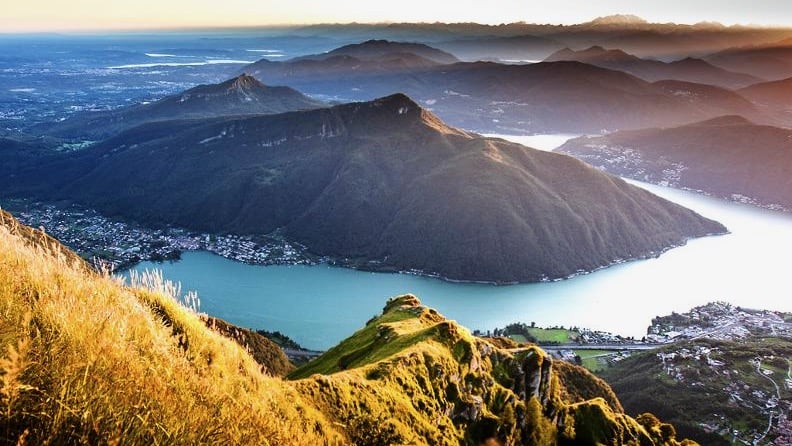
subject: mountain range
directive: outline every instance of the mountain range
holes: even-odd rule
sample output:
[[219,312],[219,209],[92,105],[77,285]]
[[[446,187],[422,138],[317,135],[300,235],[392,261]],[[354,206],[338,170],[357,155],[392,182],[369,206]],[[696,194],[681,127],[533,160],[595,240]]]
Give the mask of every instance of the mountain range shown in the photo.
[[658,128],[619,132],[604,136],[576,138],[556,150],[572,155],[615,174],[650,182],[693,189],[729,199],[749,202],[772,208],[792,210],[792,130],[753,123],[739,116],[726,116],[706,121],[673,128]]
[[325,104],[288,87],[264,85],[253,77],[245,74],[218,84],[200,85],[180,93],[163,98],[154,102],[123,107],[111,111],[89,112],[79,113],[61,122],[40,124],[28,130],[33,133],[72,139],[84,138],[98,140],[114,135],[132,127],[151,122],[180,119],[197,119],[221,116],[280,113],[290,111],[319,108]]
[[[756,108],[752,103],[731,90],[682,81],[651,83],[626,73],[577,62],[564,61],[519,65],[480,62],[437,65],[401,65],[399,70],[370,70],[367,65],[340,63],[334,58],[312,59],[308,65],[304,59],[281,61],[263,60],[245,67],[244,71],[268,83],[287,84],[313,95],[342,100],[369,100],[400,91],[424,104],[444,120],[457,127],[490,133],[539,132],[591,133],[606,130],[631,129],[659,125],[667,126],[683,124],[727,114],[740,114],[757,121],[774,121]],[[383,62],[378,58],[367,62],[377,66]]]
[[[694,24],[652,23],[638,17],[623,15],[612,15],[598,18],[588,22],[568,25],[527,23],[520,22],[491,25],[472,23],[398,23],[376,24],[320,24],[296,27],[288,30],[291,35],[303,37],[330,36],[336,39],[358,42],[372,38],[402,41],[419,41],[453,53],[466,61],[523,59],[540,60],[565,47],[578,50],[597,45],[609,48],[619,48],[637,56],[669,61],[691,56],[700,57],[728,49],[750,45],[769,45],[792,37],[792,29],[783,27],[727,26],[714,22],[703,22]],[[510,45],[502,46],[511,39],[525,43],[524,49]]]
[[768,44],[756,44],[725,49],[705,57],[706,61],[728,70],[743,72],[767,80],[778,80],[792,77],[792,38]]
[[788,117],[792,109],[792,77],[781,80],[759,83],[750,86],[739,90],[739,93],[753,102],[761,109],[767,109],[778,115],[785,116],[782,120],[788,122]]
[[373,101],[284,114],[150,123],[125,132],[92,147],[56,157],[6,175],[3,189],[15,194],[78,201],[110,215],[119,215],[152,224],[171,224],[203,231],[248,234],[280,233],[307,246],[314,253],[351,266],[380,270],[415,270],[452,279],[497,282],[525,282],[559,278],[626,260],[654,255],[694,237],[725,232],[725,227],[567,156],[539,151],[499,139],[487,138],[450,127],[404,95],[398,94]]
[[639,58],[618,49],[608,49],[598,46],[594,46],[585,50],[575,51],[568,48],[557,51],[544,60],[548,62],[563,61],[577,61],[615,70],[627,72],[650,82],[665,80],[677,80],[695,83],[708,84],[728,88],[739,88],[760,82],[762,79],[750,75],[737,72],[732,72],[715,66],[701,59],[689,57],[671,62],[666,62]]
[[359,43],[346,45],[332,50],[325,53],[299,57],[294,59],[295,61],[306,60],[321,60],[332,59],[340,56],[354,59],[361,61],[398,56],[413,56],[439,64],[452,64],[460,61],[454,55],[421,43],[407,42],[397,42],[373,39]]

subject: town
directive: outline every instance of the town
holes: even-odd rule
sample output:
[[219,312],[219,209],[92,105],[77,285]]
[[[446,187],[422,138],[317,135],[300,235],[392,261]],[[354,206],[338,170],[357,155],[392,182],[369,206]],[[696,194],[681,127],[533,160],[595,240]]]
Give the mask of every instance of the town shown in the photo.
[[715,302],[695,308],[684,314],[672,313],[672,315],[654,318],[648,330],[647,341],[662,343],[686,339],[692,340],[702,338],[725,341],[739,340],[751,336],[767,336],[792,338],[792,314],[765,310],[746,309],[722,302]]
[[183,251],[206,250],[230,259],[246,263],[264,265],[287,264],[314,264],[324,259],[309,256],[301,245],[288,241],[276,235],[260,236],[220,235],[195,232],[180,228],[169,227],[154,229],[134,223],[108,218],[95,211],[72,204],[60,205],[23,200],[7,200],[4,207],[16,216],[23,224],[42,229],[59,240],[96,266],[116,271],[128,268],[142,261],[157,261],[178,260]]

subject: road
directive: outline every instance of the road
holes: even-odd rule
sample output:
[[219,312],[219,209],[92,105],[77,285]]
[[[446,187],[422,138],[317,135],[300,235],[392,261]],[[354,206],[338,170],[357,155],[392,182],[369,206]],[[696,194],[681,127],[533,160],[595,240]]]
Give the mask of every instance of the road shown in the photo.
[[[664,346],[668,344],[654,344],[639,343],[635,344],[569,344],[547,345],[539,345],[540,348],[546,351],[573,350],[604,350],[627,351],[636,351],[653,350]],[[509,349],[509,351],[514,352],[524,351],[528,349],[527,347],[521,348]]]
[[312,359],[318,357],[325,352],[320,351],[302,350],[288,348],[283,348],[284,353],[289,357],[293,357],[304,358]]
[[[755,367],[756,365],[756,373],[760,376],[770,381],[773,385],[775,389],[778,400],[779,402],[781,400],[780,391],[779,387],[775,381],[769,376],[762,373],[761,358],[756,358]],[[767,428],[760,437],[756,438],[753,444],[755,445],[764,440],[773,427],[773,417],[777,414],[772,409],[769,414],[768,424]]]

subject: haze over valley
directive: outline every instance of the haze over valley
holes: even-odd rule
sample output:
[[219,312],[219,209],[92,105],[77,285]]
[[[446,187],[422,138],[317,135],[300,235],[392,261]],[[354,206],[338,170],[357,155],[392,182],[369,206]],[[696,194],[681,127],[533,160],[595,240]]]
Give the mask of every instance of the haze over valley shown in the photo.
[[589,19],[542,20],[560,9],[536,3],[533,19],[456,21],[473,7],[464,4],[429,21],[405,21],[403,11],[390,11],[385,21],[364,20],[367,6],[338,6],[351,20],[309,20],[325,6],[302,12],[306,18],[246,27],[234,14],[259,8],[233,1],[217,14],[215,27],[174,28],[206,12],[198,1],[189,17],[150,17],[150,23],[173,23],[164,29],[127,29],[141,20],[131,9],[82,10],[109,30],[89,30],[75,20],[56,27],[50,12],[35,13],[21,4],[0,13],[0,24],[15,20],[32,31],[0,33],[0,364],[0,442],[11,444],[209,444],[668,445],[792,445],[792,304],[787,296],[792,217],[792,24],[717,23],[714,18],[784,16],[784,6],[721,5],[711,17],[700,10],[708,0],[693,0],[685,23],[658,20],[672,9],[638,4],[614,10],[619,0],[578,6],[604,12]]

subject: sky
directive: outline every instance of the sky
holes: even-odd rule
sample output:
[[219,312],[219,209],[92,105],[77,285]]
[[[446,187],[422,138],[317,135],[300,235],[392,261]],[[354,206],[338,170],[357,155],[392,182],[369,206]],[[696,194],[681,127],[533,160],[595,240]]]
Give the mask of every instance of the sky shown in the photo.
[[775,26],[792,26],[792,0],[487,0],[466,0],[444,1],[420,0],[114,0],[1,0],[3,4],[0,8],[0,32],[108,30],[249,26],[289,24],[368,22],[475,22],[491,24],[518,22],[568,24],[584,22],[598,16],[614,14],[635,14],[653,22],[695,23],[702,21],[716,21],[726,24],[755,24]]

